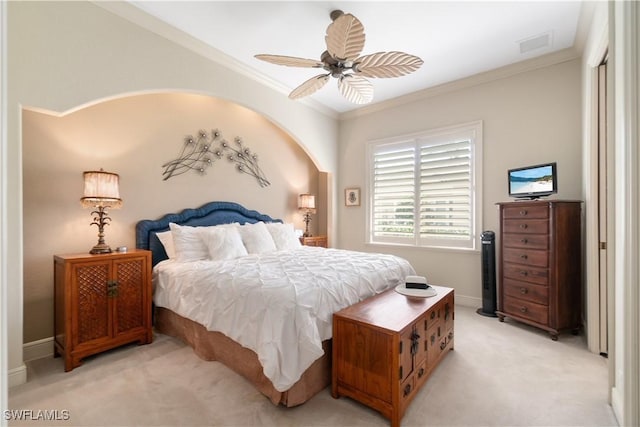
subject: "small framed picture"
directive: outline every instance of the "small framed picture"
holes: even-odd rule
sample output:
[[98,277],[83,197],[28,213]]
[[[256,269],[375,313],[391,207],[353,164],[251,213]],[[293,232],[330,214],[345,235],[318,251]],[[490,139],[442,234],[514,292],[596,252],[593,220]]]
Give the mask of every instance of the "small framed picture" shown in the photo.
[[360,206],[360,188],[346,188],[345,191],[345,206]]

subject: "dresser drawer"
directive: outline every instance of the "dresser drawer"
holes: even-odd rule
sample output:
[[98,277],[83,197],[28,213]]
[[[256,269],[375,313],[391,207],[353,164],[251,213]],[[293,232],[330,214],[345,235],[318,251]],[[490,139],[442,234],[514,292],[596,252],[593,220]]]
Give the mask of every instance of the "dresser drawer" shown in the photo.
[[544,219],[549,218],[549,210],[547,206],[511,206],[503,208],[503,218],[514,218],[529,219],[527,218]]
[[548,220],[540,219],[505,219],[503,222],[503,233],[508,233],[539,234],[548,234]]
[[548,267],[548,252],[544,250],[535,250],[511,248],[504,248],[503,261],[510,263],[522,264],[527,266]]
[[508,314],[533,321],[542,324],[547,324],[548,320],[548,306],[539,304],[506,295],[504,297],[504,312]]
[[548,269],[544,268],[539,268],[516,264],[504,263],[503,266],[503,275],[505,278],[509,278],[517,280],[521,280],[542,285],[548,285]]
[[548,287],[510,279],[504,279],[502,286],[504,294],[513,297],[537,303],[544,305],[548,305]]
[[518,248],[540,249],[544,250],[548,249],[548,236],[545,234],[517,234],[509,233],[503,235],[503,246],[507,247]]

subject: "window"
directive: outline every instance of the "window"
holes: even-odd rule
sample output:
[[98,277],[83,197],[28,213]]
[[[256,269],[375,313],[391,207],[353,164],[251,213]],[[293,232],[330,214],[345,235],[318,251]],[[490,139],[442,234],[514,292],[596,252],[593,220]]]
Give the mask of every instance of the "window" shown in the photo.
[[399,244],[428,247],[476,249],[480,224],[481,200],[480,196],[482,129],[481,121],[467,124],[432,130],[416,135],[372,142],[369,147],[370,175],[369,196],[369,239],[371,243]]

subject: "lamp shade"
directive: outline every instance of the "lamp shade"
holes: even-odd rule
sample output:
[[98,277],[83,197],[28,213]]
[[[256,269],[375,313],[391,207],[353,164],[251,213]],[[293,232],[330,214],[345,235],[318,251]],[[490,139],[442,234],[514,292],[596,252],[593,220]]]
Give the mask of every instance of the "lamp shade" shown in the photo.
[[81,200],[84,207],[89,207],[102,206],[106,207],[119,208],[122,203],[119,192],[119,175],[114,173],[106,172],[101,169],[100,171],[86,171],[83,173],[84,179],[84,194]]
[[298,204],[298,208],[301,209],[308,209],[312,210],[315,209],[315,196],[311,194],[301,194],[299,195]]

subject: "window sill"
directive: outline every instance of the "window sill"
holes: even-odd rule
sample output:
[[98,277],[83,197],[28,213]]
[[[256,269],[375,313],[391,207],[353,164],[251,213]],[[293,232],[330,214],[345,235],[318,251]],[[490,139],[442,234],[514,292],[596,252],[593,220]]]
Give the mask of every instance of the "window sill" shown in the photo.
[[462,248],[448,247],[426,246],[419,246],[403,244],[393,243],[366,242],[365,245],[367,246],[379,248],[384,247],[396,249],[418,250],[423,251],[452,252],[450,253],[468,253],[472,254],[475,253],[480,254],[481,251],[480,248]]

